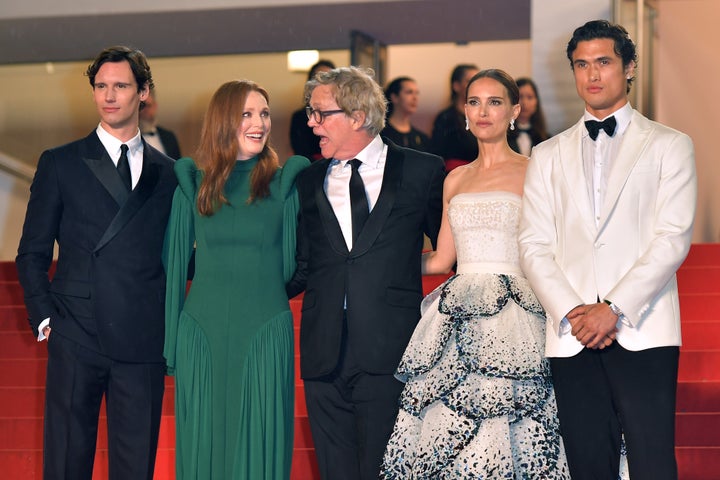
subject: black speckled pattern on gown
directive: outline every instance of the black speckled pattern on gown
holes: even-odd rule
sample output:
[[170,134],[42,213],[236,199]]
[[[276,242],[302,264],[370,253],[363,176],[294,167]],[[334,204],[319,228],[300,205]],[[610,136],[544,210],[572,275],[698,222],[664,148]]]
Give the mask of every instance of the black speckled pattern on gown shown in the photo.
[[[516,195],[502,192],[457,195],[452,199],[448,213],[455,240],[459,265],[472,264],[471,272],[454,275],[423,301],[423,315],[397,370],[397,377],[406,382],[400,401],[400,412],[385,455],[381,477],[387,479],[570,479],[559,430],[548,363],[544,356],[545,315],[527,281],[517,269],[517,227],[519,219],[520,199]],[[512,272],[496,273],[491,268],[504,265]]]

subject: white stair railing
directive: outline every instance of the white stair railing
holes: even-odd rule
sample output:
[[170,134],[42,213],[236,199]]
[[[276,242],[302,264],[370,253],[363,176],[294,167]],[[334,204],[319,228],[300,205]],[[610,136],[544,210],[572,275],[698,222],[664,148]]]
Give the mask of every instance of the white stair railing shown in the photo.
[[15,158],[0,152],[0,170],[1,170],[10,174],[31,184],[36,170],[23,162]]

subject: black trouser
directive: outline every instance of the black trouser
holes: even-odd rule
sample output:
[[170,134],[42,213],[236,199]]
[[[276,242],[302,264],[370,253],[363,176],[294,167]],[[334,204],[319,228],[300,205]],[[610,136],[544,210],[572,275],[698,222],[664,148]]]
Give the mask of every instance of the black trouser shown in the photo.
[[161,363],[139,364],[116,362],[53,332],[49,337],[44,428],[43,479],[48,480],[90,480],[92,476],[101,401],[105,396],[108,427],[108,445],[109,479],[114,480],[152,480],[161,418],[165,366]]
[[571,358],[550,358],[562,433],[573,480],[605,480],[617,478],[620,453],[620,440],[623,433],[627,444],[629,473],[632,480],[677,480],[677,468],[674,449],[675,408],[679,351],[679,347],[664,347],[630,352],[615,342],[604,350],[585,349]]
[[353,354],[347,346],[347,341],[342,342],[340,363],[334,373],[325,377],[305,380],[305,396],[310,424],[321,477],[325,480],[377,480],[386,446],[392,432],[399,408],[398,400],[404,385],[392,375],[373,375],[360,370]]

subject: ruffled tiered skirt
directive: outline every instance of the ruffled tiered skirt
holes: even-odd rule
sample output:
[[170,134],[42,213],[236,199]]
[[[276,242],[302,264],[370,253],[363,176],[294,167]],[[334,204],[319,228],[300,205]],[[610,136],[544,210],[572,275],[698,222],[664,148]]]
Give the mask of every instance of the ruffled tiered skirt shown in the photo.
[[407,384],[401,396],[399,415],[386,451],[381,477],[387,479],[568,479],[569,475],[561,439],[548,362],[544,357],[545,315],[526,279],[519,275],[464,273],[452,277],[425,298],[422,307],[423,315],[395,374]]

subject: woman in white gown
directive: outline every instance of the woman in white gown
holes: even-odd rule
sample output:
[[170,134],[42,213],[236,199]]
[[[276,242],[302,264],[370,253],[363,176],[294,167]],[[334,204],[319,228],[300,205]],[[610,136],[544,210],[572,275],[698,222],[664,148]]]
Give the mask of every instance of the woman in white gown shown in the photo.
[[[382,464],[381,479],[522,479],[553,480],[570,478],[556,412],[556,405],[548,363],[544,356],[545,314],[519,267],[517,237],[522,191],[528,159],[509,148],[506,133],[520,112],[518,86],[506,72],[494,69],[479,72],[468,83],[466,98],[467,127],[478,140],[478,159],[449,173],[445,181],[443,219],[436,250],[423,255],[423,273],[447,273],[456,264],[456,274],[428,295],[421,304],[423,314],[395,375],[406,384],[400,399],[400,411]],[[623,454],[618,478],[629,479],[626,458]]]
[[451,171],[445,180],[443,220],[436,250],[423,255],[423,273],[447,273],[457,261],[456,274],[425,298],[422,307],[423,315],[402,359],[396,375],[406,383],[396,424],[385,454],[381,477],[388,479],[443,479],[448,478],[507,479],[570,479],[560,434],[548,362],[544,359],[545,315],[518,266],[517,233],[523,184],[528,159],[509,148],[505,135],[520,112],[518,88],[511,76],[500,70],[484,70],[475,75],[468,85],[465,110],[468,128],[478,140],[479,156],[475,161]]

